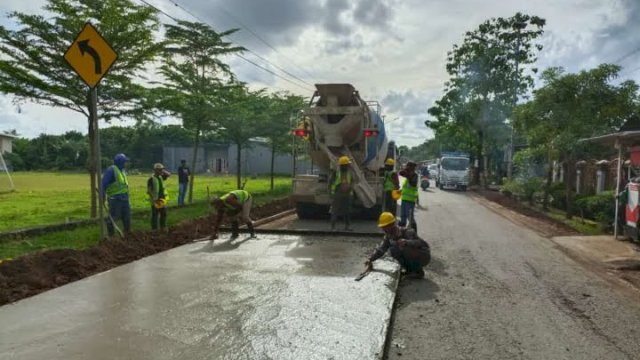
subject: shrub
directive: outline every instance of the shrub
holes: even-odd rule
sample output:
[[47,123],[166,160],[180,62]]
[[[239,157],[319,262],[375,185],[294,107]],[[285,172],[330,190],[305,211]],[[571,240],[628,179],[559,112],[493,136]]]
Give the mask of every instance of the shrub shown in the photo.
[[576,206],[584,217],[594,220],[608,227],[613,224],[615,217],[615,199],[613,191],[607,191],[595,195],[585,196],[581,196],[575,201]]
[[543,192],[544,179],[537,177],[527,177],[525,178],[521,177],[513,180],[503,179],[503,185],[500,191],[510,198],[512,194],[527,200],[529,203],[533,203],[534,199]]
[[565,184],[561,182],[556,182],[551,185],[549,193],[550,195],[550,203],[552,207],[563,210],[566,210],[567,206],[566,205],[566,195]]

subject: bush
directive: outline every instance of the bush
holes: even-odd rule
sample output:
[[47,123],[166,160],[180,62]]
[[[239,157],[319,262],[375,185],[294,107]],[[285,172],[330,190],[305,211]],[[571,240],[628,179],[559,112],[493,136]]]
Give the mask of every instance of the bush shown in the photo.
[[536,198],[543,193],[544,180],[539,177],[528,177],[526,178],[517,178],[513,180],[504,179],[501,189],[502,193],[509,197],[513,194],[526,200],[530,203],[533,203]]
[[550,195],[550,203],[552,207],[563,210],[567,210],[566,201],[566,193],[565,184],[561,182],[556,182],[551,185],[549,193]]
[[607,191],[594,195],[586,196],[582,196],[577,199],[575,203],[582,216],[596,221],[608,227],[613,224],[615,217],[615,199],[613,191]]

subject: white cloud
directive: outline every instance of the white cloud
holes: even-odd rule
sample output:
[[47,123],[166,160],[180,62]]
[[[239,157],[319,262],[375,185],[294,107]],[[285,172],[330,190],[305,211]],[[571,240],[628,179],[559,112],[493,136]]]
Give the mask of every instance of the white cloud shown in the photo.
[[[366,100],[381,100],[388,120],[400,118],[388,124],[390,136],[400,144],[415,146],[434,134],[423,125],[427,117],[426,110],[440,95],[447,76],[445,69],[446,52],[462,40],[465,32],[473,29],[490,17],[508,17],[519,11],[547,19],[542,42],[545,47],[539,57],[538,67],[563,66],[570,71],[578,71],[606,61],[614,61],[640,45],[637,35],[640,31],[640,1],[636,0],[403,0],[261,0],[213,1],[178,0],[183,7],[211,24],[219,31],[235,27],[242,28],[232,40],[253,50],[273,63],[310,83],[325,82],[351,82]],[[85,120],[62,110],[54,110],[31,105],[18,115],[7,97],[0,96],[0,130],[16,128],[25,134],[36,134],[43,131],[60,132],[66,129],[85,131]],[[286,89],[304,96],[310,96],[312,91],[308,84],[294,85],[236,58],[230,58],[231,66],[241,80],[249,82],[252,87],[268,87],[278,90]],[[16,10],[31,11],[40,7],[44,0],[1,0],[0,13]],[[193,21],[190,15],[166,0],[148,0],[178,17]],[[629,69],[637,68],[640,57],[640,51],[621,62]],[[277,68],[247,54],[249,58],[286,78]],[[247,26],[270,45],[261,42],[247,30]],[[630,75],[640,81],[640,70]],[[162,16],[161,21],[171,21]]]

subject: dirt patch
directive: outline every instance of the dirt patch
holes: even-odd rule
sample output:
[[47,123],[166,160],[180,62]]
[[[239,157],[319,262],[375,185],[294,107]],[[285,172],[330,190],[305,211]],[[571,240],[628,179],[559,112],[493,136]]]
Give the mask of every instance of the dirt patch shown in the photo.
[[[0,305],[10,303],[118,266],[163,251],[188,243],[196,239],[210,235],[213,229],[213,215],[184,222],[169,228],[167,232],[157,231],[134,231],[126,239],[112,238],[105,240],[90,248],[83,250],[72,250],[68,249],[52,250],[26,255],[17,259],[0,263]],[[289,199],[281,199],[253,208],[251,214],[253,219],[258,219],[267,217],[292,208]]]
[[[491,204],[483,203],[488,207],[513,221],[528,227],[545,237],[581,235],[580,233],[566,224],[552,218],[543,213],[530,208],[514,199],[507,197],[500,192],[492,191],[475,191],[476,198],[487,200],[491,203],[500,205],[500,207]],[[506,212],[500,210],[507,210]]]

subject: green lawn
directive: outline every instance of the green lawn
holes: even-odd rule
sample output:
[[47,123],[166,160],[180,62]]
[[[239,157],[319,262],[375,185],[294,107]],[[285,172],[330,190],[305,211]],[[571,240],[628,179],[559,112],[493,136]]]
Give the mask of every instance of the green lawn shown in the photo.
[[[89,186],[89,175],[82,173],[50,173],[18,172],[12,174],[16,190],[12,192],[5,191],[0,193],[0,231],[4,231],[58,223],[89,218],[90,195]],[[212,196],[221,194],[236,188],[235,177],[215,177],[202,175],[195,178],[194,185],[193,201],[206,201],[208,185]],[[149,206],[146,193],[146,182],[149,175],[135,175],[129,177],[131,203],[133,210],[147,210]],[[256,194],[269,192],[269,178],[259,178],[247,180],[246,189],[250,192]],[[169,206],[177,204],[177,176],[172,176],[166,182],[170,197]],[[288,177],[278,177],[275,184],[277,190],[290,189],[291,181]]]
[[[14,229],[60,222],[69,217],[75,219],[88,218],[88,175],[81,174],[31,173],[14,173],[17,191],[0,194],[0,223],[5,229]],[[15,258],[25,254],[45,250],[66,248],[75,249],[83,249],[91,246],[99,240],[99,227],[93,224],[70,230],[58,231],[14,241],[0,242],[0,260]],[[169,226],[191,219],[207,215],[210,210],[206,201],[208,185],[213,196],[235,189],[235,177],[207,177],[203,176],[194,182],[194,204],[180,208],[176,207],[177,186],[171,177],[167,183],[173,191],[170,195],[170,207],[167,221]],[[261,205],[274,199],[288,196],[291,190],[291,179],[286,177],[276,178],[274,191],[270,192],[269,178],[249,179],[245,188],[254,195],[256,204]],[[132,222],[132,229],[149,229],[149,206],[144,197],[147,176],[131,176],[130,181],[133,211]],[[5,213],[9,215],[13,220],[5,220]],[[48,203],[56,206],[43,206]]]

